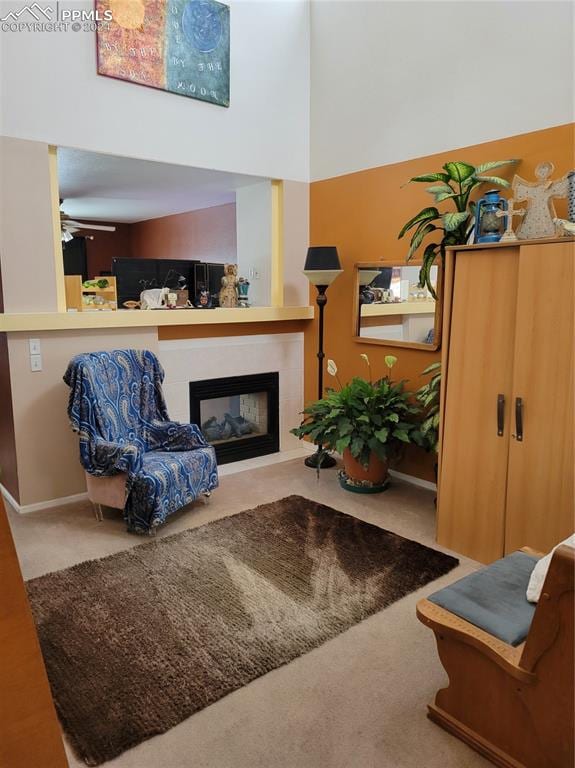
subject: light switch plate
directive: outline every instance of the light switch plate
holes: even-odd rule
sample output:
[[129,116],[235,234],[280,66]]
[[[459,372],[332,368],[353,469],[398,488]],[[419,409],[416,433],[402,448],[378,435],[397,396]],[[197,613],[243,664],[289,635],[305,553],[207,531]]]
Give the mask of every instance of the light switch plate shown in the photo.
[[32,372],[42,371],[42,358],[41,354],[31,354],[30,357],[30,367]]
[[41,355],[41,343],[40,339],[36,338],[29,338],[29,349],[30,355]]

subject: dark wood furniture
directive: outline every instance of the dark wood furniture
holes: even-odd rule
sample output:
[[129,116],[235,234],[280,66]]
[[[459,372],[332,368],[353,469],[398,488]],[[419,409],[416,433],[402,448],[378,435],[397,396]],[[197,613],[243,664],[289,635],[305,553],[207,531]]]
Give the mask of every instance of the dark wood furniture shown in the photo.
[[427,708],[430,719],[468,744],[496,765],[505,768],[571,768],[574,764],[574,590],[575,550],[562,545],[555,551],[526,641],[517,647],[509,645],[426,599],[419,601],[417,608],[417,617],[435,633],[440,659],[449,677],[449,686],[438,691],[434,703]]

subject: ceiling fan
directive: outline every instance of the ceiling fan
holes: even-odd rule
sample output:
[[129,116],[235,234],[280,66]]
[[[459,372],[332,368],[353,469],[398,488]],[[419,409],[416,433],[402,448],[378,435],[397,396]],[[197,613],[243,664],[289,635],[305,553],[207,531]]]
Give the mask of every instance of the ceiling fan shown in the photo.
[[61,238],[62,242],[68,242],[73,239],[74,233],[79,232],[82,230],[92,230],[113,232],[117,230],[115,226],[98,224],[93,222],[82,222],[71,219],[64,211],[60,210],[60,216]]

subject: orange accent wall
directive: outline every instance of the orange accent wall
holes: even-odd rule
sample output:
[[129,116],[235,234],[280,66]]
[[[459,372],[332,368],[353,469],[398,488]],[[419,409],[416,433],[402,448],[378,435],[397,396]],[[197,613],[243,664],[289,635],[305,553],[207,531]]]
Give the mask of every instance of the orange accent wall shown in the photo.
[[132,225],[121,223],[112,223],[116,231],[84,230],[88,234],[93,234],[93,240],[86,239],[86,249],[88,274],[90,278],[98,275],[102,272],[110,272],[113,258],[126,258],[132,256],[131,239],[131,231]]
[[132,255],[137,258],[196,259],[207,262],[214,261],[221,263],[237,261],[236,240],[236,207],[234,202],[229,204],[153,219],[131,225],[131,247]]
[[[336,360],[341,380],[345,381],[355,375],[366,375],[365,363],[360,358],[361,353],[368,353],[374,374],[384,374],[383,356],[393,353],[399,358],[394,370],[395,378],[407,378],[409,388],[418,388],[424,381],[419,374],[425,367],[440,358],[441,350],[437,353],[367,344],[352,339],[353,264],[362,261],[396,260],[398,264],[404,262],[409,240],[397,241],[397,235],[404,223],[422,208],[433,203],[430,195],[425,192],[426,183],[403,186],[412,176],[439,170],[447,160],[462,160],[476,165],[482,162],[520,157],[521,163],[513,169],[502,168],[500,173],[509,179],[515,171],[527,179],[533,179],[535,166],[543,160],[551,160],[555,165],[554,178],[560,177],[575,166],[575,125],[569,124],[358,172],[312,183],[310,187],[310,241],[312,245],[337,245],[344,272],[329,288],[325,320],[325,343],[326,357]],[[317,397],[317,320],[305,327],[305,397],[307,402]],[[433,457],[410,447],[399,469],[404,472],[428,480],[434,480]],[[566,217],[566,200],[555,201],[559,217]],[[309,299],[315,303],[315,291],[311,290]],[[450,210],[445,204],[439,204],[440,210]],[[473,354],[473,340],[470,340],[470,354]]]
[[95,238],[86,240],[88,273],[91,278],[103,271],[110,271],[113,258],[135,258],[198,259],[205,262],[232,263],[237,262],[236,233],[236,209],[235,202],[205,209],[182,213],[131,224],[108,222],[117,228],[114,232],[84,230]]

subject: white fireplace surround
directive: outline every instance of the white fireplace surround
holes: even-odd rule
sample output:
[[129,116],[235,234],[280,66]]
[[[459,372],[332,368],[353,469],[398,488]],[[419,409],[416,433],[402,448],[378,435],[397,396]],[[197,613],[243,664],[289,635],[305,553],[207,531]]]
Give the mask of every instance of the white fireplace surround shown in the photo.
[[303,406],[304,356],[304,342],[303,333],[282,333],[249,336],[159,341],[158,355],[166,373],[163,388],[170,418],[177,421],[189,422],[189,382],[222,377],[275,372],[279,372],[279,402],[280,452],[289,452],[301,447],[297,438],[290,434],[289,430],[300,423]]

